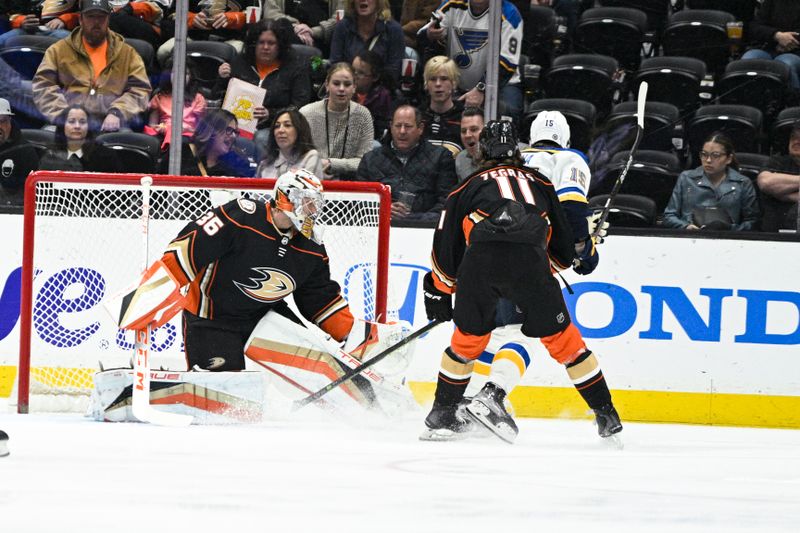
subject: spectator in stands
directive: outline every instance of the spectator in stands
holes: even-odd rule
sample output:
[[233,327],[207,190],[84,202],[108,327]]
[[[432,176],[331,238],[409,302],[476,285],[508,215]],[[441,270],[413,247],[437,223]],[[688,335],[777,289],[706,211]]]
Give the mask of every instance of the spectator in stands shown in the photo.
[[35,2],[31,0],[2,0],[0,4],[0,15],[8,18],[11,29],[0,35],[0,48],[4,47],[10,38],[18,35],[35,34],[63,38],[69,35],[69,30],[65,28],[65,23],[55,15],[71,12],[77,5],[77,0],[70,2],[63,2],[59,5],[52,2],[41,7]]
[[479,138],[484,126],[484,115],[481,109],[474,107],[468,107],[463,112],[460,125],[460,132],[461,142],[464,148],[455,158],[455,167],[458,180],[460,183],[479,170],[480,153]]
[[29,173],[38,169],[39,159],[36,150],[32,145],[22,138],[20,131],[12,118],[14,114],[7,99],[0,98],[0,184],[5,191],[13,193],[21,190]]
[[[392,217],[397,219],[434,221],[440,216],[446,198],[456,182],[454,160],[449,151],[444,148],[423,141],[424,125],[421,112],[415,107],[408,105],[401,105],[394,112],[390,128],[391,136],[382,146],[375,148],[364,156],[358,168],[357,181],[376,181],[389,185],[392,191]],[[411,200],[401,201],[402,192],[412,193]]]
[[793,89],[800,90],[800,33],[800,4],[794,0],[763,0],[748,28],[748,37],[752,44],[750,48],[743,54],[742,59],[774,59],[790,66],[790,84]]
[[346,0],[265,0],[263,4],[263,19],[270,20],[280,18],[287,18],[292,24],[295,35],[301,43],[326,50],[330,43],[334,28],[337,22],[337,11],[344,12]]
[[[239,52],[243,51],[246,26],[246,8],[259,6],[258,0],[239,0],[235,2],[230,2],[226,0],[189,0],[187,23],[188,29],[187,40],[201,40],[224,41],[232,46]],[[163,66],[171,55],[174,45],[175,1],[168,11],[166,23],[162,25],[163,30],[162,35],[166,42],[158,48],[156,55],[159,64]]]
[[387,8],[386,0],[348,0],[344,18],[335,25],[331,43],[330,58],[331,63],[342,62],[352,62],[356,55],[364,49],[371,50],[381,55],[388,72],[395,81],[399,80],[405,49],[403,31],[399,24],[392,19]]
[[291,52],[290,41],[292,30],[286,18],[277,20],[262,20],[248,30],[243,54],[236,57],[232,64],[224,63],[219,67],[219,80],[217,90],[222,93],[226,88],[231,78],[237,78],[267,90],[262,105],[254,107],[254,117],[258,119],[258,128],[265,133],[257,136],[261,143],[265,142],[269,126],[277,110],[291,105],[301,107],[311,101],[312,93],[309,65],[298,58]]
[[464,109],[463,101],[454,100],[455,90],[458,84],[460,72],[455,62],[446,56],[435,56],[427,61],[423,72],[424,88],[428,96],[428,105],[422,112],[425,125],[425,136],[428,142],[445,147],[455,156],[462,148],[460,134],[461,115]]
[[292,107],[277,112],[271,128],[271,134],[268,138],[266,145],[266,155],[260,163],[256,172],[256,177],[271,178],[277,178],[291,169],[304,168],[323,180],[322,163],[319,153],[315,148],[309,124],[305,118],[297,109]]
[[82,103],[89,113],[91,121],[101,123],[101,131],[116,131],[128,124],[140,122],[142,113],[146,110],[151,88],[141,57],[119,34],[109,30],[110,5],[107,0],[84,0],[80,18],[81,23],[69,36],[48,48],[32,82],[34,99],[41,112],[53,124],[69,104]]
[[[194,134],[189,142],[184,142],[182,146],[180,174],[198,176],[219,176],[252,177],[253,173],[246,158],[238,153],[234,145],[239,133],[238,122],[235,116],[227,110],[217,109],[210,112],[200,121]],[[167,153],[161,162],[161,173],[167,173],[169,166],[169,153]]]
[[430,20],[432,12],[441,4],[441,0],[406,0],[402,2],[402,9],[400,21],[405,37],[405,45],[418,50],[417,36],[417,32]]
[[[466,106],[483,107],[485,96],[485,76],[489,50],[487,44],[489,33],[489,0],[470,0],[459,2],[445,2],[439,7],[443,18],[440,24],[429,26],[426,31],[427,41],[436,48],[443,49],[446,56],[452,58],[460,68],[461,72],[458,87],[463,94],[459,99],[463,100]],[[502,13],[498,83],[499,89],[498,107],[499,114],[509,116],[519,123],[523,108],[523,93],[521,89],[518,67],[523,37],[523,23],[521,15],[515,6],[507,0],[502,1]]]
[[112,10],[109,24],[111,29],[127,38],[143,40],[149,42],[155,50],[162,44],[161,31],[161,22],[163,18],[163,7],[166,3],[162,0],[144,1],[111,0]]
[[[37,121],[44,120],[35,105],[30,87],[30,83],[22,80],[18,72],[4,61],[0,59],[0,89],[0,98],[4,98],[10,102],[13,109],[20,113]],[[25,127],[24,117],[21,125],[19,121],[20,117],[17,117],[18,125]]]
[[788,155],[772,155],[767,167],[757,176],[757,184],[761,193],[761,201],[763,209],[763,215],[761,225],[763,231],[775,232],[784,229],[797,229],[797,222],[798,196],[800,196],[800,121],[793,123],[788,145]]
[[328,71],[325,84],[327,95],[323,100],[306,105],[299,110],[309,122],[315,145],[321,156],[324,175],[326,179],[342,179],[354,177],[362,156],[371,149],[373,140],[373,125],[370,113],[364,106],[352,101],[355,90],[354,72],[350,64],[342,62],[333,65]]
[[362,50],[354,59],[352,64],[355,77],[355,89],[354,100],[365,107],[370,111],[373,121],[373,126],[375,139],[381,139],[388,130],[392,107],[392,93],[389,87],[393,87],[393,82],[386,74],[382,57],[378,54],[370,50]]
[[[149,104],[150,110],[148,124],[144,129],[145,133],[159,137],[163,140],[162,150],[170,143],[172,120],[172,82],[173,74],[170,66],[159,75],[159,85]],[[194,75],[195,64],[188,59],[185,65],[184,102],[181,134],[190,137],[194,132],[199,122],[205,114],[207,109],[207,101],[200,91]]]
[[739,173],[733,143],[725,133],[715,132],[707,138],[700,153],[701,166],[695,169],[681,172],[665,212],[663,226],[693,230],[705,229],[720,230],[752,230],[758,221],[759,211],[755,190],[749,178]]
[[67,107],[57,121],[55,136],[55,145],[41,158],[39,169],[46,170],[82,171],[119,173],[125,172],[113,150],[95,142],[94,133],[90,128],[88,111],[79,104],[74,104]]

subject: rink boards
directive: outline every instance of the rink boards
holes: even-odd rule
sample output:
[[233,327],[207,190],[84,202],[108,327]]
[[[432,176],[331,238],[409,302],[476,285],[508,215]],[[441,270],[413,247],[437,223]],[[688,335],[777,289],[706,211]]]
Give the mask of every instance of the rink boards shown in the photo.
[[[588,346],[597,353],[621,414],[628,420],[800,428],[800,298],[797,263],[800,258],[800,243],[697,239],[666,237],[652,238],[612,236],[600,248],[601,266],[590,276],[565,275],[575,294],[566,294],[574,320],[584,333]],[[389,304],[413,330],[427,323],[420,290],[422,277],[428,267],[432,229],[392,228]],[[0,214],[0,229],[6,237],[6,251],[0,258],[0,396],[9,396],[16,371],[19,339],[18,308],[19,268],[21,264],[22,216]],[[586,408],[570,384],[564,370],[540,348],[532,356],[532,364],[521,385],[511,397],[518,416],[586,417]],[[452,324],[440,327],[417,343],[415,357],[406,376],[419,401],[430,401],[442,349],[447,345]],[[166,361],[181,360],[179,341],[163,353]],[[506,264],[524,276],[524,265],[517,265],[510,256]],[[72,317],[67,327],[86,327]],[[99,345],[99,338],[86,341]]]

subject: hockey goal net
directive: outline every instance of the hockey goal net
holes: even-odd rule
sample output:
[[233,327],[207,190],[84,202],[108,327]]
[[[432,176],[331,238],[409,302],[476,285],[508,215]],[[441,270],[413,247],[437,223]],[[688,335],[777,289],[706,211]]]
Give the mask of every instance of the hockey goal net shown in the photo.
[[[106,368],[129,366],[132,354],[133,334],[119,330],[102,306],[104,299],[134,282],[145,264],[158,258],[169,241],[190,221],[198,219],[212,207],[237,196],[268,200],[275,180],[258,179],[152,176],[147,252],[142,238],[142,176],[41,171],[31,175],[26,183],[21,307],[20,312],[20,360],[17,384],[18,412],[82,410],[91,392],[94,374],[101,364]],[[387,186],[371,183],[325,182],[325,211],[318,222],[329,255],[332,278],[339,282],[355,316],[371,320],[385,320],[391,195]],[[151,349],[153,368],[185,369],[179,316],[153,332]]]

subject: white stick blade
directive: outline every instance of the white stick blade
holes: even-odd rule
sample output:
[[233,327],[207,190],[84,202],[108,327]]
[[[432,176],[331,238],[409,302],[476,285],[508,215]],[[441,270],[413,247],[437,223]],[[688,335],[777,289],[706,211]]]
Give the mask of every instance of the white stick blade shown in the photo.
[[639,87],[637,103],[637,122],[639,127],[643,129],[644,128],[645,106],[647,96],[648,88],[648,82],[642,82]]

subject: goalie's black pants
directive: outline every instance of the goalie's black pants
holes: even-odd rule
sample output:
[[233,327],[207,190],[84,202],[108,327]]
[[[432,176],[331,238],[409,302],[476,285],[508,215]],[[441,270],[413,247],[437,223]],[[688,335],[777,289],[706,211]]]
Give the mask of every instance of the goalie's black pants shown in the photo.
[[[189,370],[193,369],[195,365],[204,370],[219,371],[231,371],[244,370],[245,366],[244,348],[248,339],[258,323],[266,313],[254,317],[205,319],[188,312],[183,311],[183,327],[184,349]],[[295,322],[301,323],[285,302],[279,302],[270,308],[268,312],[277,312]]]

